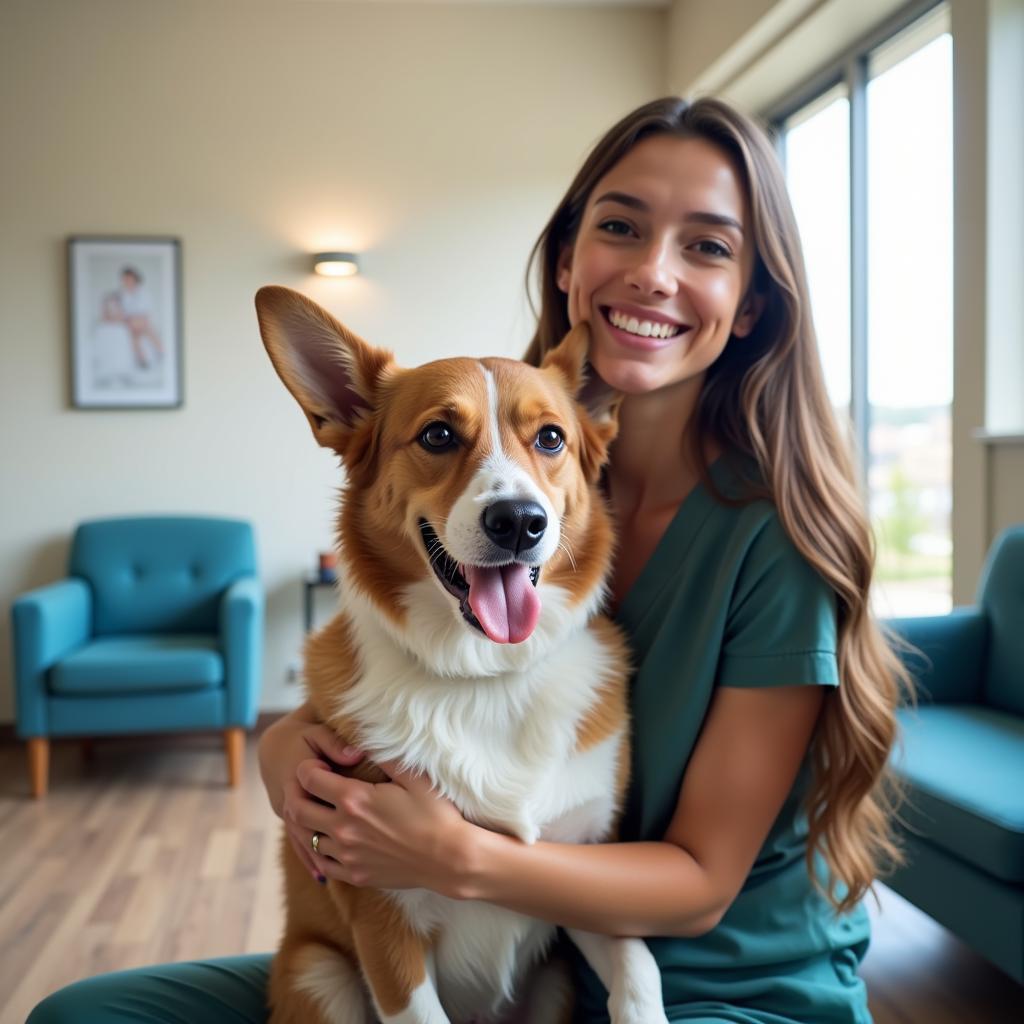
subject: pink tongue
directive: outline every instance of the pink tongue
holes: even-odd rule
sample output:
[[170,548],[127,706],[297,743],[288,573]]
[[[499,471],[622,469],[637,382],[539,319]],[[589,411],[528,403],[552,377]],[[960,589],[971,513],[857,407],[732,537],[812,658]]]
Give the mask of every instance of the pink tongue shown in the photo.
[[530,567],[515,563],[501,567],[464,566],[463,571],[470,587],[469,605],[489,638],[496,643],[521,643],[533,633],[539,618],[541,603],[530,577]]

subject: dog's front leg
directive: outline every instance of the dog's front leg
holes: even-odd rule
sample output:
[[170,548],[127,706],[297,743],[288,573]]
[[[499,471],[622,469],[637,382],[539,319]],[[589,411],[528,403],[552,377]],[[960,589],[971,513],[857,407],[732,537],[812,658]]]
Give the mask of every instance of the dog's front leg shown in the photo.
[[636,938],[619,938],[568,928],[568,933],[609,992],[608,1007],[611,1024],[668,1024],[663,1002],[660,972],[652,954],[644,941]]
[[413,930],[401,908],[380,891],[363,889],[355,902],[351,920],[352,934],[362,972],[371,993],[381,1024],[451,1024],[440,1002],[434,982],[427,969],[428,947],[425,939]]

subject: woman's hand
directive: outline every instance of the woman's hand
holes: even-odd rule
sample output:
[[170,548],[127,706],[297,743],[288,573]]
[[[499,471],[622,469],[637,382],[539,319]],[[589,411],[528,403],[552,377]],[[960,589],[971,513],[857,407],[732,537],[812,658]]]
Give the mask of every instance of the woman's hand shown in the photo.
[[[453,803],[435,792],[426,777],[401,770],[394,762],[380,765],[393,782],[375,785],[335,775],[319,759],[307,759],[298,766],[298,778],[302,790],[331,806],[324,806],[309,798],[288,803],[285,818],[300,831],[317,871],[323,876],[359,886],[394,889],[424,887],[456,898],[464,875],[467,855],[476,827],[465,820]],[[311,842],[314,832],[319,832],[318,855],[312,853]]]
[[284,820],[289,840],[300,860],[317,880],[323,880],[312,853],[309,835],[294,825],[294,808],[310,800],[299,784],[297,777],[298,766],[312,757],[328,772],[332,766],[349,767],[362,761],[362,753],[344,745],[330,728],[316,721],[311,708],[306,704],[275,722],[260,737],[258,751],[261,776],[274,812]]

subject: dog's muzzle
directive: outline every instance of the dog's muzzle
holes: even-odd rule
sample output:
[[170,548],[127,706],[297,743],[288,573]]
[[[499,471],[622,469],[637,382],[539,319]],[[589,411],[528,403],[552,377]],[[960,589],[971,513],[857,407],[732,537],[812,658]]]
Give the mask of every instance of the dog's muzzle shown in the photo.
[[[540,601],[535,591],[540,573],[540,566],[529,566],[517,560],[502,565],[480,566],[459,564],[445,549],[437,533],[424,518],[418,522],[430,565],[444,589],[458,601],[461,615],[468,624],[496,643],[521,643],[531,635],[539,617]],[[484,512],[484,522],[492,508],[503,505],[516,505],[517,509],[499,509],[491,519],[491,528],[504,540],[502,545],[484,528],[491,540],[505,550],[517,554],[528,551],[541,539],[547,521],[541,508],[528,502],[499,502]]]

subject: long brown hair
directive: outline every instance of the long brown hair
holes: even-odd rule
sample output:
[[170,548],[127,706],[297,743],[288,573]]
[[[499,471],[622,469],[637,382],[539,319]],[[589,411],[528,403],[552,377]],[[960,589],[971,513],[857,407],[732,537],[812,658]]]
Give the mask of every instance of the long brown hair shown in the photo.
[[[532,250],[527,271],[527,288],[536,260],[540,259],[540,306],[537,328],[525,358],[536,365],[570,328],[566,297],[555,285],[560,252],[574,243],[586,203],[597,182],[642,139],[655,135],[705,139],[723,149],[740,175],[747,193],[755,252],[751,284],[765,305],[753,332],[738,345],[733,338],[706,374],[691,439],[714,437],[723,448],[752,456],[784,528],[799,551],[832,588],[837,596],[839,687],[829,693],[811,745],[813,776],[806,803],[809,830],[806,866],[818,885],[813,856],[819,850],[830,869],[829,898],[839,913],[854,907],[878,875],[903,861],[891,827],[901,792],[889,768],[889,756],[897,737],[896,709],[902,697],[912,697],[909,677],[868,607],[874,560],[874,542],[859,491],[849,445],[838,424],[826,392],[814,330],[799,235],[779,164],[767,134],[753,121],[717,99],[684,100],[670,96],[642,106],[613,126],[592,150]],[[710,479],[702,444],[691,448],[706,482]],[[844,883],[847,892],[837,894],[836,882]]]

